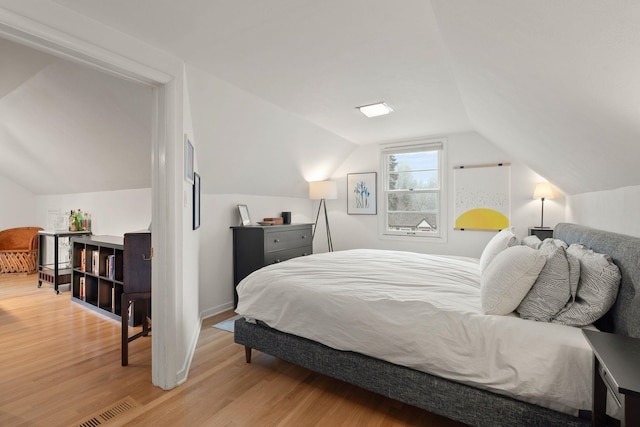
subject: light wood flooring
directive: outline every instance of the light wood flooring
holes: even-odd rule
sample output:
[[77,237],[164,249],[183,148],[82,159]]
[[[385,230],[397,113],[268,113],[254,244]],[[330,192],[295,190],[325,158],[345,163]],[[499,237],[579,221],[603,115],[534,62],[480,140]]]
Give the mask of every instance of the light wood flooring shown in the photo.
[[[243,347],[234,343],[232,334],[210,326],[233,315],[231,311],[205,320],[187,381],[169,392],[151,385],[151,338],[139,338],[129,344],[129,366],[122,368],[120,358],[120,324],[71,302],[69,291],[56,295],[50,287],[37,288],[37,275],[0,276],[0,426],[91,426],[95,425],[168,426],[460,426],[460,424],[309,371],[254,350],[252,364],[245,364]],[[92,424],[97,418],[101,424]]]

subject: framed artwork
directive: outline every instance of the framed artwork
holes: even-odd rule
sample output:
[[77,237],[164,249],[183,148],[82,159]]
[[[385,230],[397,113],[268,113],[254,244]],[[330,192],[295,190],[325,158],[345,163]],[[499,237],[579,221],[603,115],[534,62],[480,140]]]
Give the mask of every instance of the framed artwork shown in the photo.
[[510,163],[497,163],[496,164],[474,165],[459,166],[454,168],[454,193],[455,197],[454,206],[455,230],[477,230],[496,231],[510,227]]
[[192,184],[194,183],[194,148],[189,140],[187,135],[185,133],[184,154],[185,164],[184,171],[185,173],[184,180]]
[[194,172],[193,176],[194,180],[193,191],[193,231],[200,227],[200,182],[201,180],[199,174]]
[[348,203],[347,210],[347,214],[368,215],[377,215],[377,172],[369,172],[367,173],[357,173],[347,174],[347,199]]
[[241,221],[243,226],[246,226],[251,225],[251,222],[247,205],[241,204],[238,205],[238,210],[240,215]]

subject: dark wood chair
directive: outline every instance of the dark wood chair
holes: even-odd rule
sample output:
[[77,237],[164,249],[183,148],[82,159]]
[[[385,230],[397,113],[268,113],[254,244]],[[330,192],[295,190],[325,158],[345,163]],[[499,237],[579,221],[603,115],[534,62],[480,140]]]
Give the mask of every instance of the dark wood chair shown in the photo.
[[[150,231],[125,233],[124,238],[123,285],[123,292],[121,298],[122,338],[122,366],[128,366],[128,343],[143,336],[148,336],[151,331],[151,317],[149,308],[151,297],[151,264],[152,252]],[[142,331],[132,336],[128,336],[129,320],[129,306],[133,304],[143,304]]]

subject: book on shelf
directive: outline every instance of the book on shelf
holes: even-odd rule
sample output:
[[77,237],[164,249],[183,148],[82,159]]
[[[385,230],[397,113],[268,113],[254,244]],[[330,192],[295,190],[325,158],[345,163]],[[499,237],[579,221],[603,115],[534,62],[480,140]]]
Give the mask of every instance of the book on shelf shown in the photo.
[[93,251],[92,254],[92,273],[96,275],[99,275],[99,252],[97,251]]
[[81,301],[86,301],[86,292],[85,277],[80,277],[79,280],[79,299],[83,300]]
[[116,311],[116,301],[115,286],[112,286],[111,291],[111,309],[112,313],[115,313]]
[[83,248],[81,251],[81,261],[80,265],[81,271],[86,271],[86,248]]
[[106,266],[106,270],[108,278],[112,280],[114,279],[115,271],[115,255],[112,254],[107,257],[106,262],[107,262]]

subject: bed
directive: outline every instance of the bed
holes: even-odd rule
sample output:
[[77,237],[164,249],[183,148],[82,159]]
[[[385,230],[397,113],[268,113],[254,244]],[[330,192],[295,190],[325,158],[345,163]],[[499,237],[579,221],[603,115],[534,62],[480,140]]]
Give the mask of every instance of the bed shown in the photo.
[[[361,285],[370,288],[370,293],[358,298],[375,307],[385,298],[385,304],[373,310],[374,314],[361,314],[358,305],[365,302],[352,299],[334,284],[333,272],[343,268],[349,276],[354,259],[339,267],[341,253],[314,256],[314,262],[332,264],[332,271],[320,269],[308,272],[314,278],[309,285],[317,292],[312,298],[297,293],[307,280],[287,278],[289,269],[304,261],[291,260],[279,266],[267,267],[249,276],[238,288],[240,298],[237,311],[243,317],[235,322],[234,342],[244,346],[248,363],[254,349],[386,396],[471,425],[516,425],[565,426],[590,425],[588,410],[591,406],[592,356],[579,328],[551,323],[524,320],[515,315],[493,316],[478,313],[478,260],[444,256],[436,269],[438,300],[427,304],[414,296],[415,285],[408,276],[401,281],[403,285],[388,292],[381,286],[390,280],[381,269]],[[640,239],[572,224],[557,224],[553,236],[569,244],[581,243],[597,252],[609,254],[619,269],[621,277],[619,291],[613,307],[594,325],[602,330],[636,337],[640,337]],[[389,251],[382,255],[400,257],[393,263],[400,267],[387,274],[399,275],[415,261],[406,254]],[[299,280],[301,284],[279,291],[292,294],[290,299],[278,293],[278,283]],[[409,329],[416,337],[397,337],[399,329]],[[354,251],[355,260],[369,258],[367,251]],[[523,383],[534,383],[540,390],[531,393]],[[462,307],[449,308],[455,299],[463,301]],[[422,262],[431,255],[417,255],[418,262]],[[357,285],[360,278],[353,273],[352,281]],[[443,312],[445,317],[434,317],[435,311]],[[392,337],[391,343],[382,340],[381,336]],[[353,336],[352,331],[364,331],[363,335]],[[486,346],[480,353],[473,345]],[[449,263],[457,273],[449,274]],[[461,321],[457,316],[460,311],[465,313]],[[329,304],[317,302],[328,297]],[[324,320],[327,316],[335,322]]]

